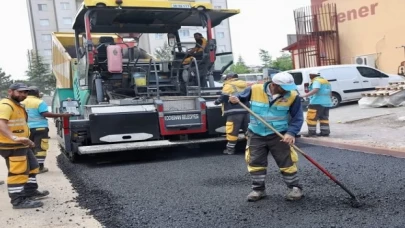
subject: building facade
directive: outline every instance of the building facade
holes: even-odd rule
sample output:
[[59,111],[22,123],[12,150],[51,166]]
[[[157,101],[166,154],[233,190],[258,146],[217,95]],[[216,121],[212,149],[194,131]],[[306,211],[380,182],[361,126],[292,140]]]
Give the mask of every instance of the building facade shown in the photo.
[[[31,36],[33,49],[37,50],[47,63],[51,64],[51,32],[73,32],[72,28],[72,23],[75,17],[76,13],[82,2],[79,0],[26,0],[29,16],[31,31]],[[232,46],[230,32],[229,20],[224,20],[222,24],[214,28],[214,33],[217,44],[218,52],[228,52],[232,51]],[[148,53],[153,54],[157,48],[161,48],[167,40],[166,34],[144,34],[140,42],[145,42],[148,44],[143,43],[142,45]],[[180,31],[180,37],[183,42],[195,42],[193,36],[195,32],[205,33],[205,31],[195,27],[183,27]],[[210,1],[215,8],[227,8],[227,0],[195,0],[197,3],[198,1],[205,2]]]
[[46,62],[51,63],[51,32],[72,32],[72,23],[78,8],[82,1],[72,0],[26,0],[27,4],[30,25],[31,31],[32,47],[39,52]]
[[[323,18],[312,11],[312,16],[327,22],[331,25],[335,22],[337,23],[336,31],[338,35],[338,54],[339,58],[336,62],[343,64],[365,64],[379,69],[385,72],[393,74],[401,73],[401,69],[400,65],[405,61],[405,20],[401,20],[405,7],[405,0],[339,0],[311,0],[312,6],[312,10],[318,6],[322,5],[324,10],[332,4],[336,4],[336,11],[335,16],[327,18]],[[294,43],[284,50],[290,50],[295,56],[294,60],[296,69],[302,66],[302,61],[297,55],[299,48]],[[322,56],[322,50],[314,45],[308,48],[317,49],[317,54]],[[298,30],[296,39],[300,40]],[[330,65],[332,64],[321,64],[319,65]],[[299,24],[296,20],[296,25]]]

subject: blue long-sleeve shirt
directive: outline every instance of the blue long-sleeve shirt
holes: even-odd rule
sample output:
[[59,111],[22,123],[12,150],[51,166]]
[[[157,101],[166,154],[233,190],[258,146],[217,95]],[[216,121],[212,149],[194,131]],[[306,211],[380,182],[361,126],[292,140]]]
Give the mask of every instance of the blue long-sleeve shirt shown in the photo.
[[[291,118],[289,122],[289,126],[287,132],[289,135],[296,136],[300,131],[304,122],[303,112],[302,107],[301,100],[299,96],[296,96],[295,100],[294,101],[290,107],[290,114]],[[237,96],[239,100],[243,102],[250,101],[251,99],[251,87],[248,87],[241,93]],[[283,97],[281,96],[269,102],[270,107],[279,99]]]

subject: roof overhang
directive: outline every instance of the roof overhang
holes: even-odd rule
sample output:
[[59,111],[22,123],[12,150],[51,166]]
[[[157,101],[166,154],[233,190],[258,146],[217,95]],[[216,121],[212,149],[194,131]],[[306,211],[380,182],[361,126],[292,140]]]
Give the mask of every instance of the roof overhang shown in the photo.
[[300,35],[300,36],[297,42],[292,43],[286,47],[281,50],[284,51],[289,51],[298,50],[300,48],[313,46],[315,42],[316,41],[311,39],[312,36],[310,35]]
[[297,50],[298,46],[298,43],[296,42],[294,43],[293,43],[282,49],[282,51],[290,51]]
[[91,30],[92,32],[103,33],[126,33],[130,32],[147,33],[167,33],[176,31],[183,26],[203,26],[200,12],[203,12],[211,19],[212,27],[219,25],[222,21],[231,17],[239,13],[239,10],[226,10],[220,9],[200,10],[196,8],[151,8],[129,7],[120,9],[111,7],[96,7],[88,8],[83,5],[78,12],[73,25],[73,29],[80,32],[84,32],[85,28],[85,21],[84,16],[90,9]]

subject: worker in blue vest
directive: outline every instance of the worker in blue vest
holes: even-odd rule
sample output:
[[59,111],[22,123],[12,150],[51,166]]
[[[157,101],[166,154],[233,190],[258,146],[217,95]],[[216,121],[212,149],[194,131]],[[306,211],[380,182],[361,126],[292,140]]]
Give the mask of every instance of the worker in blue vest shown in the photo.
[[35,146],[33,150],[39,164],[39,174],[41,174],[50,171],[44,165],[47,154],[47,150],[49,149],[49,133],[48,122],[47,118],[71,117],[71,114],[59,113],[53,113],[49,112],[47,104],[42,100],[40,95],[39,88],[35,86],[31,86],[29,89],[28,96],[22,103],[25,107],[26,111],[28,114],[28,126],[30,130],[30,140],[34,142]]
[[328,80],[322,78],[319,72],[315,71],[309,73],[311,81],[309,88],[309,92],[301,97],[310,97],[308,108],[306,121],[308,126],[308,134],[303,136],[310,137],[316,136],[317,124],[318,120],[320,123],[320,134],[317,136],[329,136],[330,132],[329,119],[329,110],[332,105],[332,100],[331,98],[332,94],[332,90],[331,85]]
[[266,197],[265,186],[265,178],[267,171],[269,152],[273,157],[280,170],[284,180],[288,188],[286,199],[291,201],[301,199],[303,195],[302,189],[297,172],[298,155],[291,145],[295,143],[295,138],[301,129],[303,122],[303,113],[301,104],[301,100],[296,91],[297,87],[291,74],[285,72],[281,72],[274,75],[270,81],[263,84],[254,84],[239,95],[230,97],[230,102],[234,103],[250,101],[252,111],[261,117],[265,120],[284,136],[283,140],[274,132],[258,120],[251,114],[247,135],[247,143],[245,157],[251,177],[253,191],[247,196],[247,201],[256,201]]

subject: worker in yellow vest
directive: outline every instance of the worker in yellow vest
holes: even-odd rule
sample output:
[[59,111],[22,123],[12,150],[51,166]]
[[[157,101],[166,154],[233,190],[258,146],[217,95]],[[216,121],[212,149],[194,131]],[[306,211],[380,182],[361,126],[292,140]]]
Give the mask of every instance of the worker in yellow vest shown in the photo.
[[297,92],[297,87],[291,74],[284,72],[273,75],[271,81],[263,84],[255,84],[248,88],[243,92],[236,96],[231,96],[229,99],[231,103],[235,104],[241,101],[243,102],[250,101],[252,111],[262,118],[279,132],[284,135],[284,139],[281,140],[279,136],[250,114],[250,121],[247,134],[247,143],[245,157],[252,182],[252,191],[247,197],[247,201],[256,201],[266,197],[265,184],[265,177],[267,173],[268,159],[268,153],[272,155],[278,166],[288,189],[286,199],[292,201],[301,199],[303,195],[302,186],[299,181],[297,164],[298,160],[298,155],[291,145],[295,143],[295,138],[299,132],[303,124],[303,111],[301,105],[301,100]]
[[193,57],[195,57],[197,59],[201,58],[203,54],[205,48],[208,43],[207,39],[205,39],[201,33],[195,33],[194,36],[196,42],[196,46],[190,50],[187,54],[190,57],[188,57],[183,60],[183,65],[185,65],[190,64],[192,56]]
[[[222,93],[217,100],[214,101],[214,104],[217,105],[222,104],[222,110],[223,116],[227,117],[226,124],[226,129],[225,127],[226,137],[228,142],[225,149],[222,153],[229,155],[233,155],[235,152],[235,148],[238,140],[238,136],[241,129],[245,133],[247,129],[249,121],[249,114],[244,108],[237,104],[231,104],[229,101],[229,96],[234,95],[234,96],[246,89],[247,85],[245,81],[239,79],[237,73],[229,73],[225,78],[224,85],[223,83]],[[245,105],[249,106],[249,102],[244,102]]]
[[38,186],[36,176],[39,171],[39,165],[31,149],[35,144],[29,138],[29,129],[26,121],[28,117],[24,107],[19,103],[27,98],[28,87],[21,83],[15,83],[10,86],[8,92],[8,98],[0,100],[0,155],[5,158],[8,171],[8,176],[7,183],[9,196],[14,209],[18,209],[35,208],[43,206],[42,202],[35,200],[49,195],[49,191],[38,191]]

